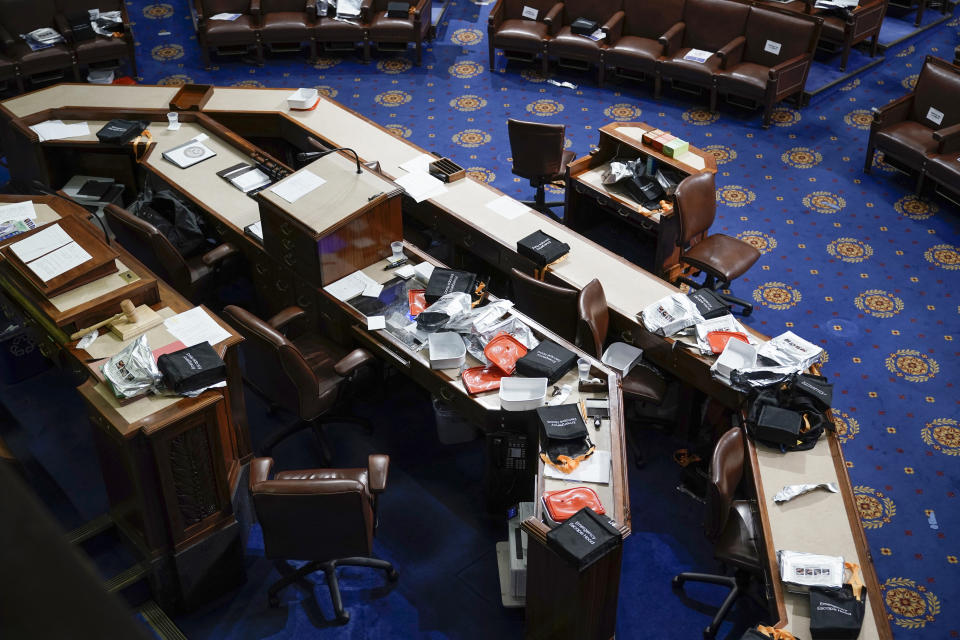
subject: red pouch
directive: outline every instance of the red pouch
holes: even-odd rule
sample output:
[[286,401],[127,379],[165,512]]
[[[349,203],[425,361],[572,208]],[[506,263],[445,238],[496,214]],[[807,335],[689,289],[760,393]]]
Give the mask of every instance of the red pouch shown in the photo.
[[527,354],[527,348],[515,338],[511,335],[505,332],[500,332],[491,340],[488,343],[484,349],[484,354],[489,361],[498,367],[508,376],[513,374],[515,370],[517,360]]
[[410,313],[411,316],[416,317],[428,307],[425,298],[425,289],[412,289],[408,291],[408,298]]
[[708,333],[706,337],[711,349],[714,354],[721,354],[727,343],[732,339],[736,339],[749,344],[748,336],[742,332],[724,331],[714,331]]
[[471,395],[499,389],[500,385],[500,381],[504,374],[498,367],[490,365],[474,367],[464,370],[461,376],[465,388]]
[[606,513],[599,497],[594,490],[583,486],[567,489],[544,492],[543,500],[550,516],[555,522],[563,522],[585,507],[589,507],[598,514],[602,515]]

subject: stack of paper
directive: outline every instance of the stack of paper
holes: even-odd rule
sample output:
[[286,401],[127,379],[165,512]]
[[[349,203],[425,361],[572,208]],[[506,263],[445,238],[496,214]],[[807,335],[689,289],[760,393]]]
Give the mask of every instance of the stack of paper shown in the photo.
[[29,126],[38,136],[40,143],[44,141],[82,137],[90,134],[89,125],[85,122],[70,124],[65,124],[60,120],[49,120],[44,122]]
[[418,203],[430,198],[436,197],[447,191],[447,188],[443,182],[435,178],[425,171],[413,171],[393,180],[396,184],[403,188],[406,193]]
[[48,281],[93,258],[63,230],[59,224],[55,224],[21,241],[10,245],[11,251],[44,282]]
[[530,211],[529,207],[507,195],[504,195],[486,204],[486,206],[508,220],[512,220],[517,218]]
[[33,201],[24,201],[22,202],[7,204],[0,204],[0,222],[5,222],[19,220],[36,219],[37,215]]
[[302,169],[285,179],[281,182],[270,189],[270,190],[291,204],[295,202],[305,195],[324,184],[327,181],[306,169]]
[[361,271],[357,271],[341,279],[324,287],[325,291],[342,301],[346,301],[358,296],[362,295],[370,297],[378,297],[384,287]]
[[203,342],[208,342],[211,346],[230,338],[230,333],[224,329],[208,314],[200,307],[196,307],[164,320],[164,325],[167,331],[182,343],[187,348]]

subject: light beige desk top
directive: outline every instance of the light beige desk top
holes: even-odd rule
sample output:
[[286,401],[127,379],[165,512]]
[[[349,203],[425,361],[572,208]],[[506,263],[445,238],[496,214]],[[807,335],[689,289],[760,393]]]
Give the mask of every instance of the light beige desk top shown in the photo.
[[60,84],[3,101],[2,105],[18,118],[43,110],[70,106],[85,107],[151,108],[167,108],[180,87],[152,86],[140,85],[136,86],[77,84]]
[[[784,485],[827,482],[838,482],[838,477],[827,437],[822,437],[812,450],[784,454],[761,445],[756,445],[760,476],[773,539],[771,543],[774,550],[791,550],[843,557],[845,561],[864,565],[866,561],[858,556],[842,495],[819,490],[796,498],[779,506],[773,502],[773,497]],[[800,638],[809,638],[809,596],[785,593],[785,600],[788,622],[785,628]],[[870,601],[883,595],[870,591],[860,640],[876,640],[880,638]]]

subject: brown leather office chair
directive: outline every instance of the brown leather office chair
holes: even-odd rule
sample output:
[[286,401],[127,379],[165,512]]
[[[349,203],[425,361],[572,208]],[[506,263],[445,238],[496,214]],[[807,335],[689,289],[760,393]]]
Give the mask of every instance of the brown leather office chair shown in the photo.
[[108,223],[118,242],[179,293],[194,303],[200,303],[207,295],[212,293],[217,280],[218,273],[227,259],[237,253],[237,249],[230,243],[223,243],[199,256],[185,257],[153,224],[116,205],[111,204],[104,208]]
[[388,0],[373,0],[365,18],[369,25],[368,32],[369,41],[379,44],[384,43],[415,43],[415,64],[420,67],[422,60],[423,41],[431,39],[432,9],[432,0],[409,0],[409,9],[407,17],[401,18],[392,18],[387,15],[387,8]]
[[40,28],[50,27],[60,32],[60,27],[57,23],[57,10],[53,0],[4,0],[0,5],[0,39],[3,43],[3,51],[16,63],[22,77],[33,82],[40,82],[63,79],[68,69],[72,72],[74,80],[78,79],[77,71],[72,53],[68,43],[62,42],[34,52],[19,36]]
[[[563,4],[563,8],[558,19],[558,28],[554,29],[546,44],[547,55],[562,61],[577,61],[596,66],[598,86],[602,86],[604,81],[604,65],[601,58],[606,48],[606,36],[596,41],[584,36],[572,32],[571,23],[582,18],[595,21],[599,29],[603,30],[605,34],[611,32],[619,32],[623,22],[622,0],[566,0]],[[549,71],[548,57],[544,57],[543,74],[547,75]]]
[[326,464],[332,459],[330,446],[323,432],[323,425],[351,423],[369,428],[369,422],[359,417],[331,415],[348,395],[350,385],[359,381],[365,366],[374,363],[374,357],[361,348],[348,353],[316,334],[302,331],[302,322],[307,314],[297,306],[287,307],[266,322],[236,305],[227,305],[223,311],[229,323],[246,338],[240,349],[244,357],[244,380],[273,407],[278,407],[297,415],[298,421],[271,434],[259,448],[261,455],[268,455],[274,446],[289,435],[307,428],[312,429]]
[[[609,309],[602,285],[598,279],[593,279],[579,293],[577,302],[578,328],[577,345],[597,358],[601,357],[606,347],[609,324]],[[667,384],[663,377],[645,362],[641,362],[632,368],[626,377],[621,380],[623,394],[625,399],[657,406],[662,405],[667,393]],[[634,454],[635,465],[639,468],[645,464],[645,457],[638,443],[632,439],[628,439]],[[646,423],[670,424],[672,420],[645,416],[641,420]]]
[[680,590],[686,581],[701,582],[726,586],[732,589],[703,633],[704,640],[712,640],[724,618],[738,598],[745,595],[754,595],[748,590],[751,576],[762,574],[757,528],[759,522],[755,523],[750,501],[735,499],[736,490],[742,478],[745,461],[745,448],[742,429],[736,426],[721,436],[714,449],[710,467],[710,477],[706,499],[705,534],[714,544],[714,556],[723,566],[730,565],[736,570],[734,576],[704,574],[687,572],[682,573],[672,578],[672,587]]
[[565,139],[565,126],[522,121],[513,119],[509,119],[507,124],[512,156],[512,173],[530,180],[531,185],[536,189],[535,201],[524,201],[524,203],[543,213],[558,219],[548,208],[564,205],[562,201],[546,202],[545,185],[565,178],[566,167],[575,157],[575,152],[564,149]]
[[299,52],[304,42],[309,45],[311,62],[316,59],[316,45],[312,35],[316,13],[316,0],[261,0],[260,13],[260,36],[262,45],[271,52]]
[[712,234],[691,245],[695,239],[708,233],[716,214],[715,178],[711,172],[701,172],[689,176],[680,182],[675,191],[675,210],[679,218],[680,233],[678,239],[681,262],[705,273],[704,284],[699,284],[683,276],[680,280],[695,288],[711,288],[727,302],[743,306],[745,315],[749,315],[753,308],[752,304],[720,290],[729,286],[730,282],[745,273],[759,258],[761,254],[755,247],[739,239],[723,234]]
[[[55,0],[58,11],[57,19],[61,31],[71,45],[78,65],[90,65],[105,68],[120,68],[125,60],[129,60],[134,78],[137,74],[134,38],[126,4],[123,0],[98,0],[92,4],[91,0]],[[73,17],[88,18],[88,11],[94,4],[101,12],[120,11],[123,24],[123,32],[117,37],[106,37],[95,33],[92,38],[78,42],[69,26]]]
[[[490,70],[495,71],[495,49],[503,49],[506,57],[511,59],[543,56],[543,65],[547,66],[545,48],[551,33],[551,28],[559,28],[558,20],[564,6],[552,0],[497,0],[488,18],[488,43]],[[524,16],[525,9],[529,13],[529,9],[534,9],[537,13],[535,20]]]
[[[830,14],[821,14],[824,20],[820,36],[820,41],[830,43],[840,47],[841,51],[840,71],[845,71],[850,52],[853,46],[869,39],[870,43],[870,57],[877,56],[879,34],[887,7],[887,0],[861,0],[859,6],[850,10],[848,18]],[[814,8],[814,0],[806,0],[807,12],[817,14],[819,10]]]
[[633,72],[640,74],[646,79],[654,77],[657,61],[662,54],[664,47],[660,40],[669,31],[677,28],[677,24],[682,21],[684,0],[663,0],[659,3],[648,0],[625,0],[623,7],[625,15],[621,27],[608,33],[607,40],[609,47],[603,54],[604,64],[614,67],[618,73]]
[[328,15],[318,14],[313,27],[313,38],[318,48],[326,52],[336,52],[348,50],[355,50],[357,43],[361,43],[362,51],[361,57],[364,63],[370,62],[370,48],[367,36],[367,30],[369,26],[366,21],[371,13],[372,0],[363,0],[361,7],[361,14],[359,18],[349,21],[336,18],[336,12],[334,7],[328,7]]
[[579,294],[576,290],[543,282],[513,268],[510,273],[513,292],[513,301],[520,312],[532,318],[569,342],[575,342],[577,334],[577,303]]
[[377,524],[377,500],[386,487],[389,463],[387,455],[369,455],[367,468],[335,469],[317,469],[277,472],[272,480],[268,478],[274,461],[270,458],[256,458],[250,463],[250,490],[255,511],[262,530],[266,557],[275,560],[306,560],[310,562],[271,585],[268,591],[268,600],[271,607],[279,606],[278,592],[283,588],[318,570],[324,571],[331,595],[337,622],[343,624],[349,621],[349,613],[344,610],[336,572],[337,566],[362,566],[385,570],[390,581],[396,581],[400,575],[389,562],[372,557],[373,538]]
[[[196,16],[197,39],[200,45],[203,64],[207,71],[211,69],[210,50],[219,55],[247,55],[252,49],[260,66],[264,64],[263,51],[259,33],[260,0],[194,0]],[[237,13],[241,15],[233,21],[219,20],[211,20],[210,17],[222,13]]]
[[[938,58],[927,56],[912,92],[875,110],[868,141],[864,170],[868,174],[872,167],[875,151],[879,150],[884,153],[884,161],[901,170],[919,172],[923,171],[931,155],[940,153],[941,142],[934,136],[949,136],[950,128],[960,124],[960,102],[956,98],[960,93],[960,68]],[[929,119],[936,116],[939,111],[939,122]]]

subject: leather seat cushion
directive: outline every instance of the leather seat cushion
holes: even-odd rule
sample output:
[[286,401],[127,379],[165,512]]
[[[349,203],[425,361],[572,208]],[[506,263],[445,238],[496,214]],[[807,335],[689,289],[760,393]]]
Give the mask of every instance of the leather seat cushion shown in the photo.
[[314,28],[315,37],[320,41],[338,41],[355,42],[362,41],[364,28],[360,23],[347,22],[330,18],[321,18],[316,24]]
[[561,163],[561,171],[553,175],[540,177],[544,183],[548,183],[563,180],[565,180],[564,167],[576,158],[576,152],[569,150],[564,150],[562,154]]
[[820,37],[831,42],[843,42],[844,36],[846,25],[845,20],[837,16],[829,15],[822,15],[824,20],[821,29]]
[[544,23],[530,20],[514,20],[505,20],[493,36],[493,43],[496,48],[508,50],[540,52],[547,38],[547,27]]
[[11,48],[10,52],[15,59],[19,61],[20,68],[24,74],[29,75],[60,69],[72,67],[72,57],[65,45],[61,43],[38,51],[31,51],[26,43],[18,42]]
[[77,44],[75,47],[78,62],[83,63],[93,61],[97,61],[114,58],[121,58],[126,57],[128,50],[126,36],[118,38],[108,38],[99,36],[95,39],[86,41]]
[[661,72],[664,77],[693,83],[703,86],[710,86],[712,82],[712,76],[719,69],[720,61],[719,56],[713,55],[703,63],[693,61],[683,60],[684,56],[690,52],[692,48],[682,48],[670,58],[661,61]]
[[265,42],[294,42],[308,39],[310,27],[306,14],[299,12],[273,12],[264,14],[261,29],[261,35]]
[[231,45],[254,44],[257,39],[257,32],[249,15],[242,15],[233,21],[207,20],[205,24],[205,35],[211,45]]
[[318,469],[287,471],[277,472],[274,477],[275,480],[354,480],[368,487],[368,470],[365,468],[335,468],[331,469]]
[[656,404],[662,403],[667,389],[665,381],[658,375],[643,366],[635,366],[622,381],[622,390],[625,398],[646,401]]
[[714,554],[717,560],[735,567],[754,572],[761,570],[753,513],[748,501],[734,501],[731,505],[731,510],[726,525],[715,543]]
[[925,172],[933,179],[939,182],[951,186],[954,191],[960,193],[960,151],[948,154],[940,154],[930,157],[925,168]]
[[547,51],[551,56],[595,62],[599,61],[602,49],[599,41],[594,41],[586,37],[573,33],[568,26],[563,26],[554,38],[547,41]]
[[637,36],[625,36],[617,40],[616,44],[604,53],[604,59],[613,66],[639,70],[653,70],[656,61],[662,53],[662,47],[659,42],[651,39]]
[[770,67],[750,62],[741,62],[730,69],[717,71],[717,80],[719,88],[723,91],[729,91],[747,97],[761,97],[765,94],[768,80]]
[[747,271],[760,257],[759,251],[751,245],[736,238],[722,234],[713,234],[686,251],[683,256],[684,261],[715,275],[728,282],[738,277]]
[[877,132],[874,137],[875,144],[885,152],[915,168],[920,168],[925,159],[927,154],[934,153],[938,147],[938,143],[933,139],[933,130],[923,124],[909,120],[896,123]]
[[388,17],[386,11],[383,11],[376,14],[376,15],[371,23],[369,31],[371,40],[387,38],[392,39],[407,40],[411,41],[415,40],[415,33],[413,21],[409,19],[400,19]]

